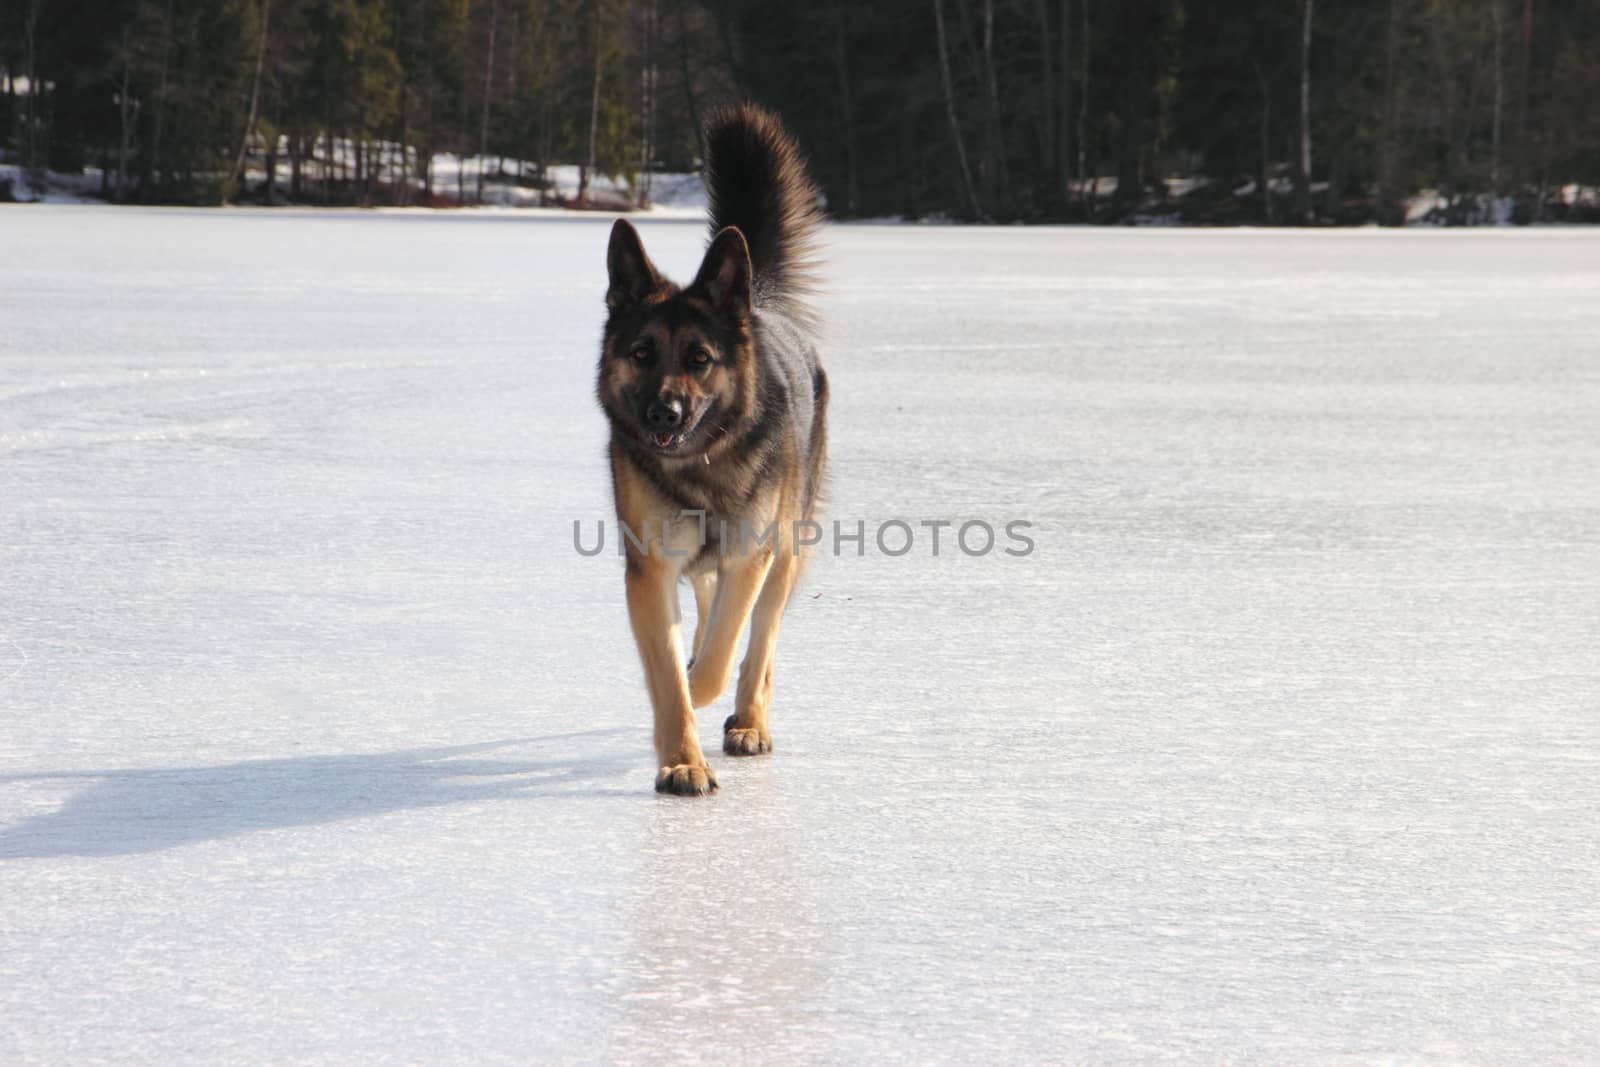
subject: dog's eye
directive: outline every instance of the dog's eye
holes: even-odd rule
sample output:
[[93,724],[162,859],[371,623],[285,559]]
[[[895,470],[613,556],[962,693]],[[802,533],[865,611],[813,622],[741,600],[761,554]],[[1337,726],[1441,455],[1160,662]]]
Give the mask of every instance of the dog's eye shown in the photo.
[[698,347],[689,352],[689,362],[692,366],[699,367],[703,367],[709,365],[712,360],[709,350],[703,347]]
[[637,362],[644,362],[649,360],[651,356],[651,348],[646,344],[640,344],[633,347],[630,352],[630,357]]

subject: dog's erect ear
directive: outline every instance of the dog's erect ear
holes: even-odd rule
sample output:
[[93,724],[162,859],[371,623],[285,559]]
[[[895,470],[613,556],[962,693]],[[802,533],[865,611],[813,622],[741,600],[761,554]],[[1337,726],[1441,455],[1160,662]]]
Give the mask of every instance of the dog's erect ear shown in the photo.
[[697,276],[691,288],[702,293],[717,310],[738,317],[748,316],[751,308],[751,293],[752,269],[747,243],[742,233],[736,227],[727,227],[718,232],[707,251]]
[[606,298],[607,307],[614,311],[640,302],[659,286],[661,279],[646,253],[636,230],[627,220],[619,219],[615,223],[611,234],[607,256],[609,286]]

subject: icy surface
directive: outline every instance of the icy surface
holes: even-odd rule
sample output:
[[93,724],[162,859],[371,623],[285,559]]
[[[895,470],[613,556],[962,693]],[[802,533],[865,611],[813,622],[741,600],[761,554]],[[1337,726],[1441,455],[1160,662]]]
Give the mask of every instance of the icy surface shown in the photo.
[[[33,207],[0,212],[0,1063],[445,1063],[1357,1061],[1592,1062],[1600,1011],[1600,239],[1577,232],[1299,234],[863,227],[829,232],[834,518],[868,523],[866,556],[819,557],[789,612],[779,648],[772,757],[735,762],[715,750],[728,697],[701,717],[723,792],[698,802],[654,795],[644,690],[626,622],[618,559],[575,554],[571,523],[610,517],[603,422],[591,398],[607,221]],[[1034,522],[1032,556],[930,554],[884,557],[870,531],[891,518]],[[695,266],[700,226],[642,223],[651,254],[681,277]]]

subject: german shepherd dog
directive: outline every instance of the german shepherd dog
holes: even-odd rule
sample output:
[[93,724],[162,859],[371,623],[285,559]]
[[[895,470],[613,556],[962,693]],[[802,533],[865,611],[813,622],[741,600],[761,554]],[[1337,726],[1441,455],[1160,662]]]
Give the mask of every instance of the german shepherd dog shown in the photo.
[[[684,288],[660,276],[628,221],[615,222],[608,249],[608,312],[598,370],[598,399],[612,427],[609,450],[617,514],[625,547],[627,605],[653,708],[658,792],[699,796],[719,788],[698,741],[694,709],[712,703],[727,687],[739,638],[751,620],[751,634],[740,670],[733,713],[724,723],[723,749],[733,756],[769,753],[773,658],[780,620],[803,563],[801,529],[812,521],[824,465],[827,385],[815,342],[817,322],[806,302],[815,267],[814,241],[822,216],[799,150],[774,115],[748,104],[721,111],[704,128],[704,149],[712,238],[693,283]],[[682,577],[692,585],[697,611],[692,660],[686,668],[681,647],[677,584]]]

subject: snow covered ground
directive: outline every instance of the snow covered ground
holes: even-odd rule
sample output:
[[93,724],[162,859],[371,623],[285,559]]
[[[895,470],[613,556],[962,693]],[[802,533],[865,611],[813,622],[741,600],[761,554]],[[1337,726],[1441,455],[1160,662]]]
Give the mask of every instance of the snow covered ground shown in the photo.
[[[516,173],[516,162],[476,156],[462,158],[442,152],[433,158],[434,190],[443,197],[459,197],[467,210],[503,208],[538,209],[542,203],[538,189],[499,177]],[[657,173],[650,175],[650,206],[644,211],[661,218],[704,218],[706,202],[703,180],[698,172],[682,173]],[[638,189],[624,180],[599,173],[590,180],[589,196],[607,204],[634,205],[638,201]],[[581,184],[580,168],[574,164],[549,165],[545,174],[551,196],[570,202],[577,200]],[[476,203],[476,181],[480,168],[487,175],[482,206]],[[265,180],[264,166],[252,171],[251,184]],[[287,167],[279,166],[280,187],[286,187],[289,175]],[[534,164],[524,163],[527,173],[534,173]],[[550,211],[567,209],[543,208]]]
[[38,189],[34,188],[24,167],[17,164],[0,161],[0,203],[9,200],[25,203],[36,202],[59,204],[84,204],[105,203],[97,197],[101,187],[101,170],[92,167],[81,174],[71,175],[48,171]]
[[[603,421],[591,400],[607,220],[592,218],[43,208],[0,209],[0,1063],[373,1063],[1592,1062],[1600,1017],[1600,237],[1581,231],[1299,233],[856,227],[829,232],[834,518],[870,531],[865,556],[818,557],[788,616],[779,651],[771,758],[713,758],[723,791],[701,801],[659,797],[617,558],[576,555],[571,523],[609,517]],[[1031,556],[932,554],[881,555],[870,532],[892,519],[1034,523]],[[682,277],[704,242],[699,225],[643,222],[651,254]],[[713,753],[727,698],[701,721]]]
[[[554,164],[545,169],[546,193],[514,180],[519,163],[499,157],[467,156],[439,153],[432,158],[433,189],[440,198],[458,198],[463,207],[445,210],[491,211],[513,209],[567,214],[571,209],[543,205],[551,198],[564,202],[575,202],[582,187],[580,169],[576,164]],[[22,165],[0,161],[0,195],[8,192],[11,199],[23,203],[84,204],[105,203],[106,176],[95,166],[75,175],[49,171],[40,177],[37,189]],[[703,219],[707,205],[700,173],[657,172],[648,176],[649,206],[642,211],[653,217]],[[599,206],[609,204],[619,208],[638,204],[640,188],[624,179],[601,173],[592,176],[587,195]],[[245,168],[248,196],[259,204],[267,172],[264,159],[252,153]],[[396,181],[397,147],[384,143],[376,151],[383,181]],[[290,186],[292,172],[285,143],[274,169],[279,200]],[[355,147],[350,141],[339,143],[340,181],[357,171]],[[312,198],[322,174],[320,161],[306,165],[307,198]],[[477,184],[480,171],[485,178],[481,205],[477,198]],[[530,176],[536,173],[536,164],[525,161],[519,166]]]

